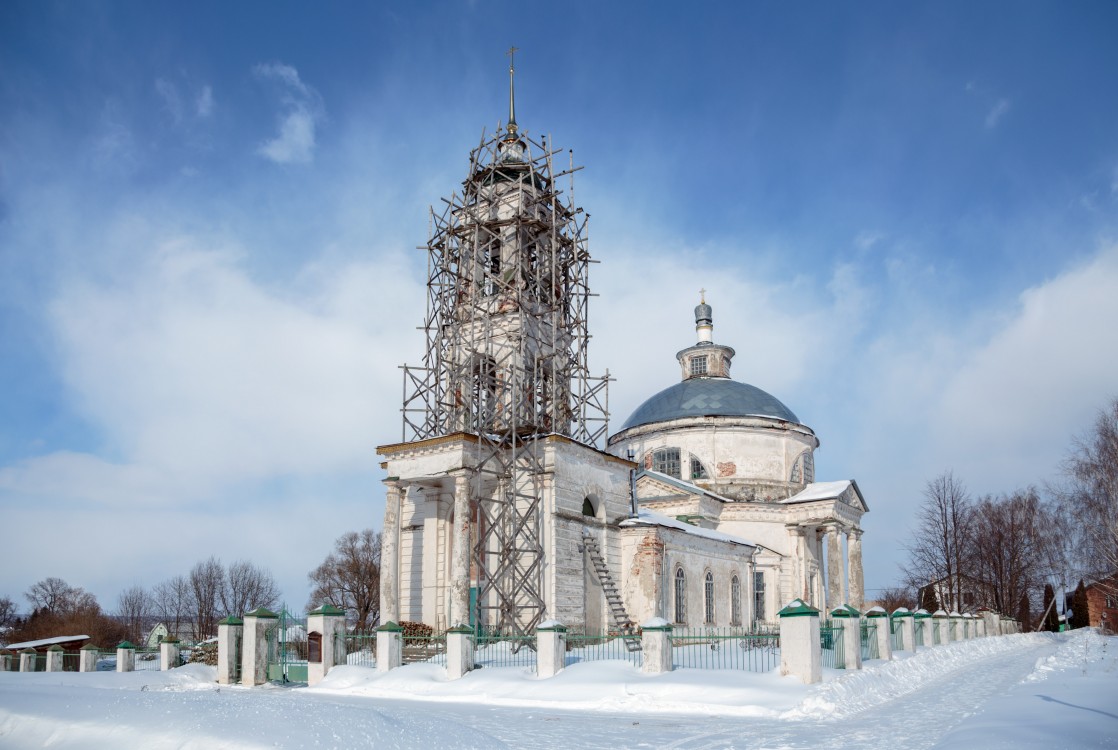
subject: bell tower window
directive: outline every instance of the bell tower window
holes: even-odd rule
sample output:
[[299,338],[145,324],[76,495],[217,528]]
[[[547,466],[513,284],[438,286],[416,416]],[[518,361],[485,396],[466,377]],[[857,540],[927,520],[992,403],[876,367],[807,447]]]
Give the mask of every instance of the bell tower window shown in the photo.
[[704,376],[709,374],[709,360],[708,355],[702,355],[700,356],[693,356],[690,361],[690,373],[692,377]]

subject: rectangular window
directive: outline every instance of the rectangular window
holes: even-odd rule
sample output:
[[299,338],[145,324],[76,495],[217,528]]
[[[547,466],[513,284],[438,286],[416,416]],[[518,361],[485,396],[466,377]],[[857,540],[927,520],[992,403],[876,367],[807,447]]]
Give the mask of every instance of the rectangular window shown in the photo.
[[731,578],[731,625],[741,625],[741,601],[740,580],[736,575]]
[[754,572],[754,621],[764,621],[766,618],[765,603],[765,587],[764,574],[761,572]]
[[680,452],[680,448],[666,448],[654,452],[652,470],[679,479],[681,466]]
[[690,374],[693,376],[700,376],[708,374],[708,358],[705,354],[704,356],[693,356],[690,361]]

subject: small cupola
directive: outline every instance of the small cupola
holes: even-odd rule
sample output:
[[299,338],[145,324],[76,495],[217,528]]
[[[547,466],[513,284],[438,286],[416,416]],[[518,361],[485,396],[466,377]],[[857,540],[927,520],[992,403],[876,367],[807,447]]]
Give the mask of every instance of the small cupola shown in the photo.
[[676,357],[681,366],[683,380],[698,378],[729,378],[731,361],[736,351],[730,347],[713,343],[713,320],[712,307],[705,301],[705,290],[701,290],[701,302],[694,310],[697,340],[696,344],[677,353]]

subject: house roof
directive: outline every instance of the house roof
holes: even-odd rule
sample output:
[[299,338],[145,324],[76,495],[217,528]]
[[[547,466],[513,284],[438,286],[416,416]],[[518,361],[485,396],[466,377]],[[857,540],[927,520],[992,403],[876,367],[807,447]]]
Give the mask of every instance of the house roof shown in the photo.
[[688,534],[713,540],[751,547],[757,547],[758,545],[738,537],[726,533],[698,527],[652,511],[640,509],[637,517],[625,519],[619,524],[623,527],[646,526],[655,526],[677,530]]
[[89,640],[90,636],[86,635],[71,635],[67,636],[61,636],[18,643],[9,644],[5,647],[12,650],[28,648],[35,648],[83,640]]

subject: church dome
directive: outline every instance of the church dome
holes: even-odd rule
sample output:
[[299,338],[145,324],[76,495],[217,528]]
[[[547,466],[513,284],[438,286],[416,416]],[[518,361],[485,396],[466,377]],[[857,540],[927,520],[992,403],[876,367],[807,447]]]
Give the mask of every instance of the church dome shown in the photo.
[[799,424],[800,420],[791,410],[775,397],[757,387],[724,378],[692,378],[676,384],[652,396],[639,406],[622,426],[621,431],[638,426],[682,418],[707,416],[756,417],[766,417]]

